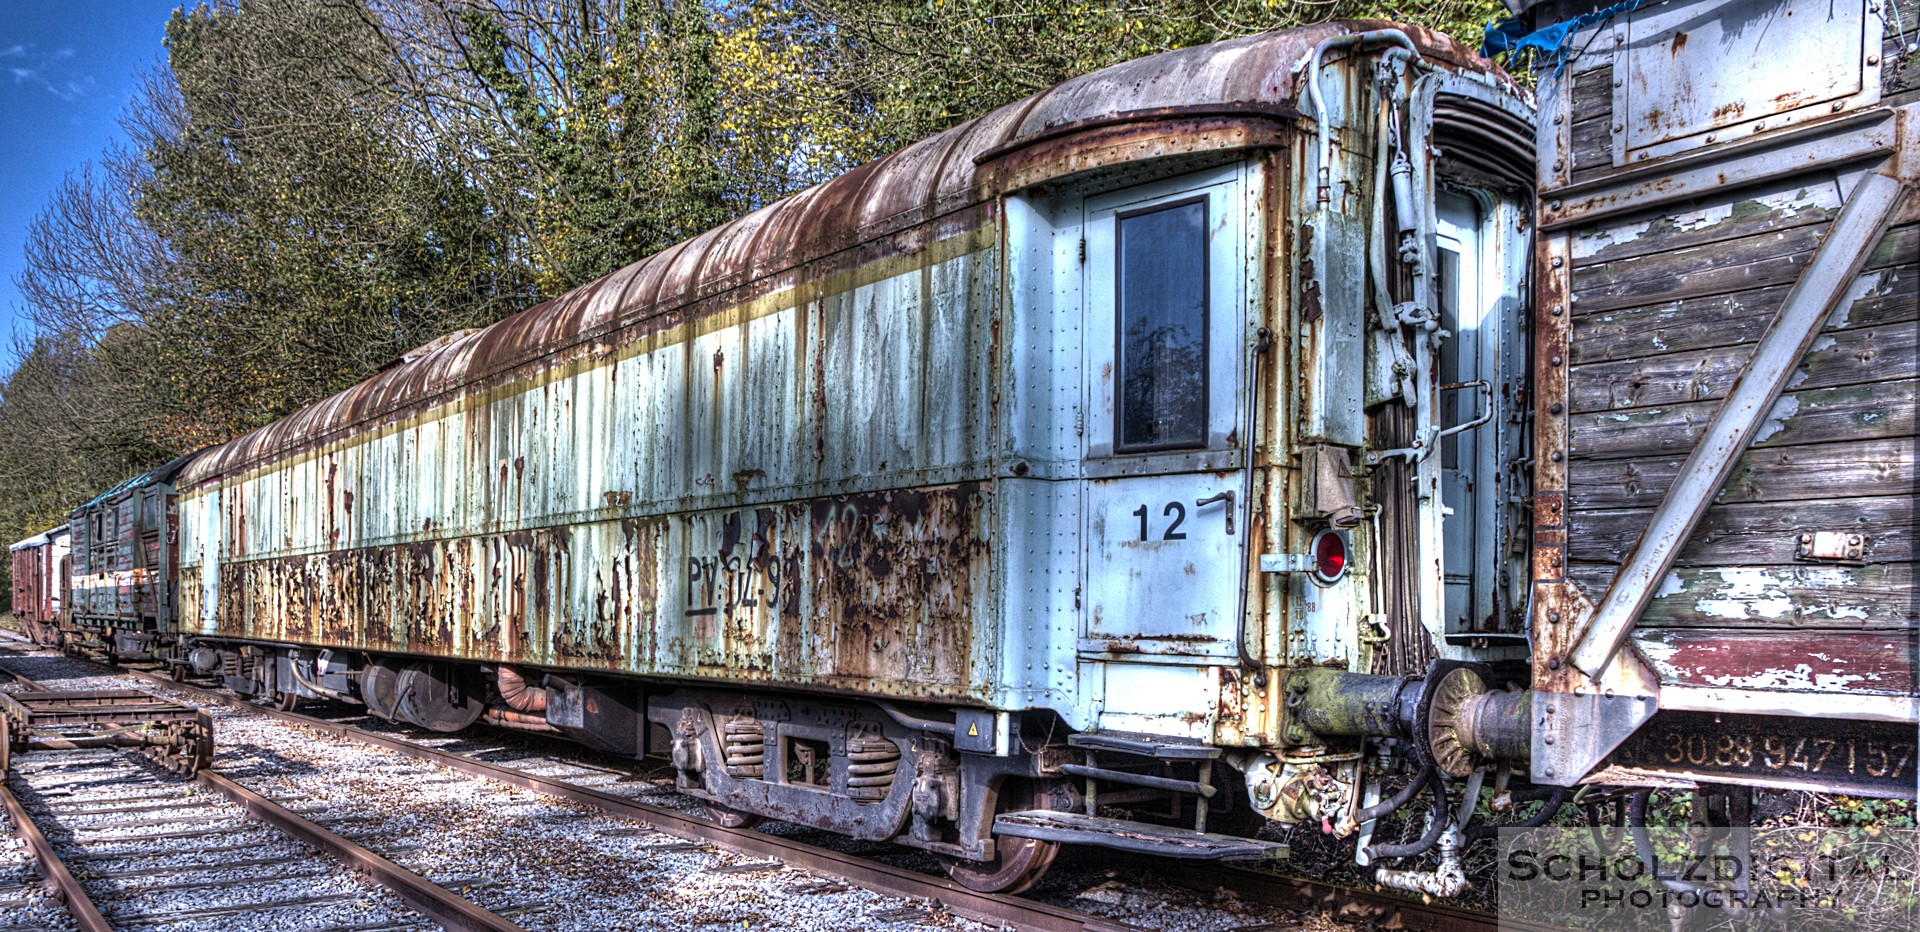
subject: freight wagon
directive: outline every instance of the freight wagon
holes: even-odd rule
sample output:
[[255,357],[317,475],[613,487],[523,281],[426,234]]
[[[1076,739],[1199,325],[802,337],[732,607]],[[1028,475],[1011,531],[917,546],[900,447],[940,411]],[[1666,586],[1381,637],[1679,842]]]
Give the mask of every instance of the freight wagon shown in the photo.
[[[1920,617],[1914,582],[1916,385],[1920,385],[1920,194],[1920,11],[1911,0],[1672,0],[1642,5],[1576,31],[1565,47],[1578,52],[1541,72],[1539,135],[1533,563],[1534,778],[1552,783],[1710,783],[1802,788],[1912,798],[1916,788],[1916,662]],[[1538,26],[1593,12],[1595,3],[1514,3]]]
[[69,596],[70,560],[71,549],[69,527],[64,525],[10,544],[12,591],[12,612],[33,642],[50,645],[57,643],[65,605]]

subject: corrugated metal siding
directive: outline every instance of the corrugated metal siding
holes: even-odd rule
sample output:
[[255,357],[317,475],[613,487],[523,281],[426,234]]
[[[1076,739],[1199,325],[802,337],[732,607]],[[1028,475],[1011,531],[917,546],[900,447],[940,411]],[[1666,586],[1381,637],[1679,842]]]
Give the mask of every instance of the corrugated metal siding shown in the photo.
[[[382,431],[341,441],[227,485],[220,542],[189,534],[185,610],[198,614],[204,546],[224,546],[212,632],[273,640],[347,642],[366,649],[481,657],[665,675],[711,675],[953,698],[977,694],[977,619],[992,617],[987,544],[994,500],[984,479],[991,450],[992,323],[998,296],[991,226],[933,245],[910,263],[883,259],[840,294],[745,306],[715,316],[680,342],[644,338],[506,390],[487,390]],[[184,524],[203,528],[210,495],[188,491]]]

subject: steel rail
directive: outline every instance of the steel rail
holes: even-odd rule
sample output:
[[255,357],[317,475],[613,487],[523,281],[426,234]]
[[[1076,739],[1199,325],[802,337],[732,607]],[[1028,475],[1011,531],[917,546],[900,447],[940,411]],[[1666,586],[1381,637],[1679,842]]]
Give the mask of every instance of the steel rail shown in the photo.
[[114,932],[112,928],[86,892],[4,782],[0,779],[0,803],[4,803],[8,817],[26,844],[54,898],[61,902],[82,932]]
[[449,929],[465,932],[524,932],[522,927],[455,894],[412,871],[293,812],[214,771],[204,769],[196,774],[197,782],[242,807],[249,815],[323,852],[395,893],[404,903]]
[[608,793],[475,760],[410,741],[303,714],[256,705],[239,698],[137,670],[113,668],[120,672],[163,686],[186,691],[243,711],[265,715],[488,779],[601,810],[615,816],[645,824],[665,834],[751,856],[774,858],[792,866],[823,872],[877,893],[911,899],[933,901],[958,917],[1038,932],[1124,932],[1138,927],[1045,904],[973,891],[952,881],[875,862],[860,857],[746,829],[732,829],[678,812]]
[[[236,803],[251,817],[319,851],[395,893],[405,904],[448,929],[464,932],[526,932],[520,926],[457,895],[398,864],[303,817],[210,769],[196,772],[196,783]],[[0,783],[0,798],[42,868],[43,875],[55,886],[55,893],[84,932],[111,932],[112,928],[9,790]],[[0,672],[29,689],[45,689],[40,683],[0,666]],[[145,678],[143,673],[116,669]]]
[[[157,685],[183,690],[233,708],[285,720],[479,776],[592,807],[648,825],[674,837],[709,843],[741,854],[778,858],[792,865],[820,870],[878,893],[917,899],[935,899],[956,915],[982,922],[1005,923],[1024,930],[1126,930],[1138,927],[1036,903],[1008,900],[973,891],[948,881],[746,829],[732,829],[635,800],[478,761],[399,738],[308,715],[261,706],[230,695],[135,669],[111,668]],[[1286,908],[1357,909],[1365,920],[1396,928],[1437,932],[1502,932],[1501,923],[1518,932],[1557,928],[1469,910],[1213,862],[1155,861],[1155,877],[1193,890],[1212,891],[1230,882],[1234,893],[1249,901]]]

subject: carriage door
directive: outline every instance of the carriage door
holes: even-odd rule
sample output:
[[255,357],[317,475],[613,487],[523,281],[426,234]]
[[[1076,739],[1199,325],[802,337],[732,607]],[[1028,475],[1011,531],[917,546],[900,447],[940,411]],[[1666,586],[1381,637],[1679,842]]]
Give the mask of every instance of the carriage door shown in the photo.
[[1489,588],[1475,583],[1488,570],[1480,550],[1492,531],[1480,526],[1493,510],[1482,502],[1491,470],[1482,460],[1492,456],[1481,441],[1493,433],[1476,425],[1490,401],[1481,360],[1486,335],[1477,268],[1480,255],[1480,234],[1476,205],[1460,195],[1443,193],[1437,197],[1435,240],[1435,301],[1443,330],[1453,335],[1442,346],[1439,361],[1442,481],[1445,595],[1448,632],[1473,630],[1472,619],[1483,618],[1491,609]]
[[1084,421],[1086,565],[1080,655],[1105,668],[1101,728],[1204,737],[1212,724],[1157,717],[1165,709],[1206,707],[1216,680],[1212,667],[1235,662],[1245,534],[1246,485],[1242,394],[1247,294],[1248,168],[1229,166],[1201,174],[1086,199],[1084,206],[1084,261],[1081,266],[1087,383]]
[[201,617],[197,620],[202,633],[212,633],[218,628],[220,556],[225,543],[222,539],[223,517],[221,508],[222,490],[216,479],[201,483],[201,501],[205,516],[204,535],[199,542],[202,591],[200,605]]
[[1493,242],[1498,226],[1489,222],[1487,207],[1478,199],[1443,190],[1436,195],[1434,217],[1434,301],[1442,330],[1450,334],[1438,352],[1440,444],[1446,631],[1450,641],[1501,639],[1512,635],[1524,600],[1516,594],[1514,505],[1522,498],[1516,478],[1518,430],[1508,412],[1524,390],[1524,343],[1517,331],[1519,321],[1501,263],[1513,244]]

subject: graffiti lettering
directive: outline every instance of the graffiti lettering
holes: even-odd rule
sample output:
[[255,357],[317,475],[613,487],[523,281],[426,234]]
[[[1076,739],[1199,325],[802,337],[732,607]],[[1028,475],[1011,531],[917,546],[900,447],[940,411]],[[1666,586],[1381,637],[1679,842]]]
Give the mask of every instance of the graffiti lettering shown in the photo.
[[[750,615],[760,611],[785,615],[798,615],[803,554],[798,548],[782,548],[772,512],[740,512],[725,518],[727,543],[720,552],[689,557],[686,564],[686,613],[687,617]],[[848,550],[846,558],[851,560],[851,548],[844,545],[837,549]],[[756,529],[742,534],[743,527]]]

